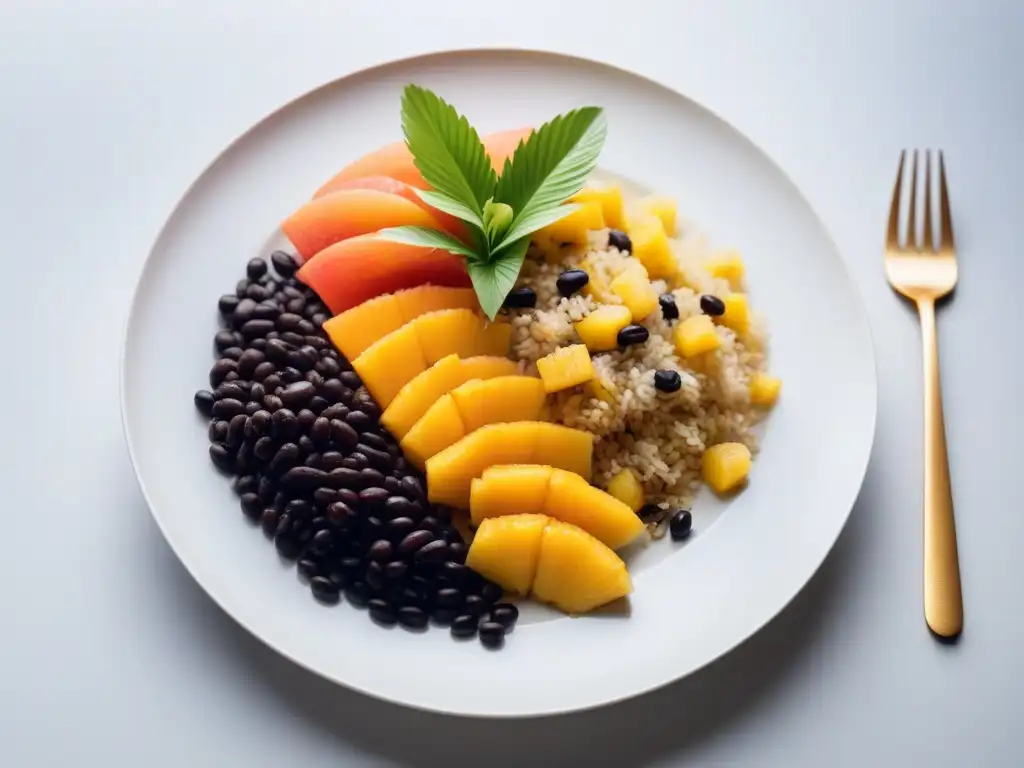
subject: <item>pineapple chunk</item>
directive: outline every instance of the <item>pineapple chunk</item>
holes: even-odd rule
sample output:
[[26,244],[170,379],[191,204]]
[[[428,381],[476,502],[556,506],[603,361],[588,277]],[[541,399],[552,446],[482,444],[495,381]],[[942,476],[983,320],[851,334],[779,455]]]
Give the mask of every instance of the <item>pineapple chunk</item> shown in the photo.
[[611,405],[615,405],[616,399],[610,390],[596,376],[584,386],[587,394],[596,399]]
[[598,188],[588,187],[583,189],[571,198],[571,202],[579,203],[594,202],[598,203],[602,210],[605,226],[617,229],[623,229],[625,222],[622,192],[617,185],[604,188]]
[[727,280],[733,289],[737,289],[742,287],[745,274],[745,265],[739,253],[733,250],[726,250],[717,254],[708,261],[706,266],[711,275],[718,278]]
[[588,274],[588,282],[582,290],[583,295],[587,296],[591,296],[601,303],[610,303],[613,299],[613,294],[609,285],[604,279],[599,271],[586,259],[580,264],[580,268]]
[[718,494],[725,494],[739,487],[747,479],[752,463],[750,450],[742,443],[731,442],[718,444],[706,449],[702,457],[702,477],[709,487]]
[[561,219],[537,231],[533,236],[534,241],[546,241],[559,244],[563,243],[586,244],[590,230],[598,230],[604,228],[605,222],[601,204],[597,202],[585,202],[579,204],[579,208]]
[[614,551],[589,534],[574,525],[553,520],[548,522],[541,538],[532,591],[534,597],[540,601],[548,603],[571,615],[583,614],[632,592],[632,583],[625,564]]
[[592,312],[585,318],[575,323],[574,327],[578,335],[588,349],[595,352],[609,351],[618,348],[618,332],[632,322],[632,314],[628,307],[620,305],[604,305]]
[[721,341],[717,334],[713,323],[708,315],[693,315],[677,325],[674,332],[674,343],[677,354],[684,358],[691,358],[704,353],[716,350],[721,346]]
[[750,391],[751,401],[754,405],[763,406],[771,406],[777,401],[782,385],[781,379],[759,372],[754,375],[750,385]]
[[678,265],[672,252],[668,238],[661,220],[654,215],[644,215],[631,224],[629,234],[633,249],[633,254],[644,266],[652,279],[673,279],[678,270]]
[[652,196],[641,199],[637,204],[638,211],[657,217],[661,222],[667,237],[675,237],[677,233],[677,205],[674,199],[664,196]]
[[658,309],[658,295],[648,278],[648,274],[642,263],[636,260],[611,281],[610,288],[622,301],[623,305],[630,310],[633,322],[639,322]]
[[747,296],[741,293],[732,293],[724,298],[725,312],[718,319],[721,324],[732,329],[738,334],[743,335],[749,330],[750,322],[750,311]]
[[466,566],[511,592],[523,595],[528,593],[534,580],[543,534],[549,518],[540,514],[521,514],[485,519],[481,524],[474,537],[466,558]]
[[586,346],[579,344],[558,349],[546,356],[536,361],[537,369],[546,392],[551,393],[563,390],[589,381],[593,378],[594,372],[592,361]]
[[631,508],[635,514],[644,504],[644,493],[641,485],[633,471],[627,468],[617,473],[608,483],[607,492],[611,495]]

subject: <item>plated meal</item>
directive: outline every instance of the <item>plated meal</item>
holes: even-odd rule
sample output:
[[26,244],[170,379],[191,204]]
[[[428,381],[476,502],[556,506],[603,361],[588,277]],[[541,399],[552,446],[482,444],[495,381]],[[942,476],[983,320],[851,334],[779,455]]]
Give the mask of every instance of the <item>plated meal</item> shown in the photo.
[[402,94],[401,115],[405,141],[384,147],[339,171],[280,224],[293,249],[251,259],[234,291],[221,296],[209,388],[195,392],[195,405],[206,420],[213,464],[233,477],[243,512],[298,569],[318,601],[362,606],[377,623],[416,629],[447,625],[452,635],[499,648],[519,617],[518,600],[533,599],[576,617],[629,597],[633,588],[628,566],[633,548],[685,540],[691,531],[694,498],[704,485],[720,496],[743,492],[758,448],[755,429],[779,396],[782,382],[769,371],[767,326],[751,304],[742,256],[733,249],[712,248],[666,196],[636,193],[595,173],[607,128],[601,108],[583,106],[539,126],[479,136],[466,119],[429,90],[409,85]]

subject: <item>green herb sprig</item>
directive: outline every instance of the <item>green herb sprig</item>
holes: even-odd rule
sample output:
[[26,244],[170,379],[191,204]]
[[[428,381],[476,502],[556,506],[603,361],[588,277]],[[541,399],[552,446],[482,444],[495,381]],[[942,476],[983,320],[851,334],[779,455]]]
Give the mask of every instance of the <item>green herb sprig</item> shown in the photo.
[[558,116],[531,133],[505,162],[499,177],[476,130],[456,109],[426,88],[410,84],[404,89],[401,106],[402,129],[416,167],[432,189],[415,191],[428,204],[469,224],[466,242],[446,232],[425,227],[405,226],[382,229],[379,236],[395,242],[439,248],[465,257],[467,269],[483,311],[493,321],[517,279],[533,233],[569,215],[579,207],[565,202],[578,192],[595,167],[606,136],[607,127],[601,107],[582,107]]

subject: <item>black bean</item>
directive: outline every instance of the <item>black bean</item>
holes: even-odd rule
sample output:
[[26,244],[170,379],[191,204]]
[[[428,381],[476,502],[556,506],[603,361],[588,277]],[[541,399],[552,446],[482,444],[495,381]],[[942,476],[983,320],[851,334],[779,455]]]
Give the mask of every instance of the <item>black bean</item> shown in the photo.
[[233,331],[222,329],[215,334],[214,341],[215,346],[218,351],[222,351],[228,348],[237,346],[240,340]]
[[294,435],[297,431],[298,424],[294,412],[287,408],[282,407],[274,412],[272,418],[271,433],[278,439],[287,439]]
[[422,484],[417,478],[411,475],[406,475],[401,480],[402,485],[407,497],[413,500],[422,499],[424,495]]
[[672,393],[676,392],[681,388],[682,382],[680,374],[673,370],[663,369],[655,371],[654,378],[654,386],[659,391],[667,393]]
[[393,560],[385,565],[384,572],[385,577],[391,581],[398,581],[405,577],[408,570],[408,565],[404,562],[400,560]]
[[240,300],[235,294],[226,294],[221,296],[218,302],[218,309],[222,316],[226,318],[230,318],[238,304]]
[[414,606],[404,606],[398,610],[398,620],[401,625],[410,629],[421,629],[427,626],[428,620],[428,616],[421,608]]
[[396,543],[400,543],[409,534],[415,530],[415,522],[411,519],[407,517],[400,517],[391,520],[386,523],[386,531],[391,540]]
[[[360,443],[356,446],[355,450],[363,454],[367,459],[371,467],[379,471],[390,471],[393,461],[393,459],[389,453],[385,451],[381,451]],[[380,482],[383,483],[383,477]]]
[[226,348],[220,353],[221,357],[235,360],[237,363],[244,351],[241,347],[235,346]]
[[212,407],[212,413],[216,418],[229,419],[236,415],[244,413],[245,406],[240,400],[232,398],[224,398],[215,402]]
[[345,596],[349,603],[356,607],[362,608],[367,606],[368,600],[368,591],[365,583],[361,581],[355,581],[348,584],[344,587]]
[[262,502],[266,504],[270,503],[275,497],[277,490],[277,485],[275,480],[263,474],[259,479],[257,491]]
[[709,294],[705,294],[700,297],[700,306],[703,313],[707,315],[716,317],[724,314],[726,310],[725,304],[719,297]]
[[488,604],[483,598],[478,595],[470,595],[465,598],[464,605],[465,612],[475,616],[481,615],[487,610]]
[[368,540],[373,541],[385,537],[385,527],[383,522],[378,518],[374,516],[370,516],[363,520],[363,532]]
[[279,306],[272,300],[267,300],[259,303],[254,311],[253,316],[254,319],[275,321],[280,312]]
[[278,450],[274,456],[270,461],[269,466],[270,471],[276,474],[284,473],[298,463],[300,453],[297,445],[293,443],[284,443]]
[[[373,512],[380,510],[383,506],[388,497],[388,493],[385,489],[378,487],[367,487],[359,492],[360,501],[364,509]],[[366,481],[361,478],[361,483]]]
[[359,376],[353,371],[344,371],[339,378],[345,386],[355,390],[362,386],[362,382]]
[[468,549],[464,542],[456,541],[449,544],[449,557],[455,564],[463,564],[468,554]]
[[618,333],[617,338],[617,342],[620,347],[625,347],[636,344],[641,344],[647,341],[649,337],[649,332],[647,328],[638,324],[630,324],[621,329]]
[[277,318],[277,326],[280,331],[294,331],[303,319],[301,315],[291,312],[284,312]]
[[330,436],[330,423],[329,419],[322,417],[315,417],[314,421],[308,431],[309,436],[318,447],[325,447],[329,444]]
[[209,446],[209,452],[212,462],[219,468],[226,471],[230,471],[234,470],[236,454],[229,449],[222,443],[214,443]]
[[233,416],[228,424],[228,428],[225,442],[229,447],[237,449],[243,441],[246,423],[248,418],[244,413]]
[[305,308],[305,299],[300,297],[290,299],[286,302],[285,307],[289,313],[301,313]]
[[424,546],[434,541],[434,534],[427,530],[417,530],[404,537],[400,543],[398,548],[400,555],[410,555],[416,552]]
[[314,503],[318,508],[325,509],[331,504],[337,500],[337,493],[334,489],[327,487],[321,487],[314,490],[313,495],[313,499]]
[[451,584],[460,584],[467,581],[469,575],[473,573],[469,568],[457,562],[450,560],[442,564],[440,572]]
[[673,540],[680,541],[686,538],[690,535],[692,528],[692,516],[690,510],[682,509],[676,512],[672,517],[669,524],[670,535]]
[[392,559],[394,555],[394,549],[391,542],[386,539],[379,539],[372,544],[368,551],[368,557],[372,560],[382,562],[386,562]]
[[315,414],[319,415],[328,407],[329,403],[326,399],[316,394],[310,401],[308,406]]
[[484,585],[481,591],[481,596],[484,601],[489,604],[497,603],[503,597],[503,591],[498,585],[487,581]]
[[519,615],[519,610],[515,605],[508,603],[499,603],[492,608],[490,612],[490,620],[503,626],[507,631],[513,626],[518,619]]
[[397,617],[392,607],[383,600],[378,598],[375,598],[368,601],[368,605],[371,618],[380,624],[387,626],[392,626],[397,623]]
[[257,411],[261,410],[261,405],[257,402],[248,402],[245,407],[245,413],[250,416],[257,412]]
[[276,370],[276,366],[269,361],[258,364],[252,373],[252,378],[256,381],[263,382],[266,387],[265,380]]
[[230,398],[245,402],[248,396],[247,390],[235,382],[225,382],[214,389],[213,394],[214,398],[218,400],[228,398]]
[[258,303],[250,298],[241,298],[234,310],[231,316],[231,324],[236,328],[238,328],[251,319]]
[[335,420],[333,419],[343,420],[347,417],[349,410],[345,405],[339,403],[329,406],[319,415],[329,420]]
[[263,286],[257,283],[251,283],[246,291],[246,297],[258,302],[261,302],[270,298],[272,293]]
[[331,317],[325,312],[321,311],[313,314],[310,320],[316,327],[320,327]]
[[247,493],[255,493],[258,489],[258,479],[255,475],[250,474],[237,477],[233,483],[233,487],[236,493],[240,495]]
[[491,621],[484,621],[479,626],[479,635],[481,643],[486,647],[491,648],[498,648],[504,643],[505,628],[502,624]]
[[256,349],[247,349],[242,354],[238,360],[238,364],[237,369],[240,375],[246,378],[256,378],[255,373],[259,365],[265,361],[266,357],[264,352]]
[[276,369],[271,374],[267,375],[263,382],[264,386],[268,393],[276,392],[279,387],[283,386],[284,383]]
[[[315,387],[307,381],[299,381],[287,385],[280,393],[280,397],[287,408],[297,411],[304,407],[315,394]],[[315,415],[310,412],[310,414],[315,420]]]
[[250,280],[257,280],[264,276],[267,272],[267,265],[264,259],[257,257],[249,261],[246,268],[246,273]]
[[272,339],[267,341],[265,349],[265,354],[269,360],[279,365],[285,362],[291,350],[289,345],[285,341],[278,339]]
[[324,382],[323,376],[315,370],[306,371],[305,377],[305,381],[309,382],[315,389],[319,393],[321,387]]
[[254,381],[250,387],[249,397],[251,401],[260,404],[267,393],[264,385],[258,381]]
[[440,532],[442,525],[440,520],[436,516],[430,515],[425,517],[420,521],[419,526],[422,529],[436,533]]
[[[350,489],[357,491],[362,487],[361,483],[361,479],[358,472],[347,467],[340,467],[329,470],[329,475],[328,482],[331,487],[339,491],[342,489]],[[356,497],[358,502],[358,494]]]
[[297,565],[297,571],[302,578],[308,581],[320,574],[320,565],[316,560],[309,558],[303,558],[298,560]]
[[451,622],[451,633],[453,637],[460,638],[470,638],[477,634],[478,626],[478,620],[477,616],[469,614],[457,615]]
[[679,315],[679,310],[674,296],[670,293],[662,293],[658,299],[661,310],[662,316],[667,321],[678,319]]
[[340,526],[347,526],[358,517],[356,513],[347,503],[340,501],[334,501],[328,505],[327,510],[328,518],[334,523]]
[[[316,335],[307,335],[305,341],[306,344],[318,350],[321,354],[321,359],[324,359],[329,356],[336,353],[331,347],[331,343],[326,339]],[[338,370],[340,371],[340,366]]]
[[304,378],[304,373],[312,368],[315,362],[309,358],[306,354],[299,350],[294,350],[289,353],[287,360],[288,365],[296,370],[301,374],[300,378]]
[[345,588],[349,582],[347,575],[339,571],[332,571],[327,575],[331,582],[341,590]]
[[240,328],[241,332],[246,338],[251,339],[265,336],[274,329],[274,324],[272,320],[252,319],[244,323]]
[[632,244],[630,239],[626,233],[616,229],[609,230],[608,241],[608,245],[624,253],[630,253],[632,250]]
[[311,590],[314,597],[322,602],[334,604],[338,602],[340,597],[338,587],[328,578],[321,576],[315,576],[310,581]]
[[420,547],[415,553],[415,557],[418,562],[429,563],[436,563],[444,561],[448,555],[448,546],[446,542],[440,539],[436,539]]
[[342,463],[343,468],[351,469],[357,472],[368,467],[368,461],[361,453],[355,452],[346,457]]
[[572,269],[562,272],[556,280],[556,287],[560,295],[567,297],[583,289],[589,282],[589,276],[587,272],[581,269]]
[[240,378],[237,371],[230,371],[224,376],[223,381],[236,381]]
[[341,368],[337,361],[329,357],[323,357],[318,364],[319,371],[327,378],[336,377],[340,373]]
[[203,415],[207,417],[212,416],[215,399],[213,394],[208,390],[198,390],[194,396],[194,403],[198,411]]
[[302,544],[295,538],[291,536],[276,536],[274,540],[275,548],[280,556],[288,560],[294,560],[301,554],[302,548]]
[[344,457],[341,453],[334,451],[327,451],[322,454],[323,469],[330,471],[342,467],[344,461]]
[[261,515],[260,522],[264,531],[268,536],[272,536],[276,530],[279,520],[279,511],[274,507],[265,507]]
[[435,602],[439,607],[455,608],[462,604],[463,597],[462,593],[454,587],[444,587],[436,592]]
[[320,529],[314,534],[310,545],[312,550],[318,554],[323,555],[330,551],[333,544],[333,535],[331,531],[327,529]]
[[225,381],[229,380],[228,375],[235,372],[237,379],[237,362],[229,358],[220,358],[211,368],[209,378],[210,386],[215,388]]
[[[342,421],[338,419],[333,419],[329,421],[330,433],[330,443],[345,452],[350,451],[358,444],[359,435],[353,425],[348,421]],[[349,414],[349,420],[353,414],[360,412],[354,412]]]
[[637,515],[645,522],[650,522],[663,516],[664,514],[664,510],[656,504],[646,504],[638,510]]
[[289,254],[279,250],[272,253],[270,259],[276,273],[283,278],[289,278],[294,274],[297,268],[295,260]]
[[537,298],[536,292],[531,288],[527,286],[520,286],[511,290],[504,299],[503,306],[507,308],[532,308],[536,306]]
[[[327,480],[327,473],[322,470],[304,466],[293,466],[281,476],[281,482],[285,487],[302,492],[311,492],[322,485]],[[275,456],[270,468],[274,471],[275,462],[278,467],[282,466],[279,459]],[[282,446],[282,450],[293,444],[288,443]],[[286,457],[283,461],[287,462],[290,460]]]
[[289,365],[278,372],[284,383],[293,383],[303,379],[303,372],[294,367]]
[[251,415],[249,425],[252,436],[257,438],[267,434],[272,423],[272,414],[268,411],[260,409]]

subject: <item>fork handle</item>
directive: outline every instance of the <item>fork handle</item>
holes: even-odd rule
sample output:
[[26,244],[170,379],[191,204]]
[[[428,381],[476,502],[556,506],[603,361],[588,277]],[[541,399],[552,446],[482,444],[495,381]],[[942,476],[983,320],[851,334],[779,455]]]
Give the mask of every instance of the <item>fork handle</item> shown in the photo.
[[934,300],[918,301],[924,356],[924,600],[926,622],[933,632],[942,637],[953,637],[961,633],[963,621],[962,597],[942,402]]

